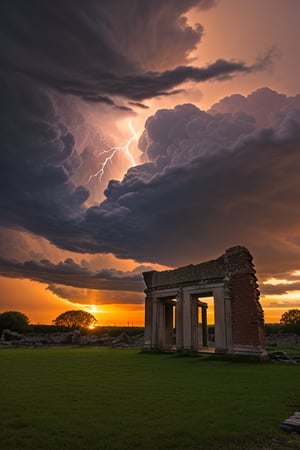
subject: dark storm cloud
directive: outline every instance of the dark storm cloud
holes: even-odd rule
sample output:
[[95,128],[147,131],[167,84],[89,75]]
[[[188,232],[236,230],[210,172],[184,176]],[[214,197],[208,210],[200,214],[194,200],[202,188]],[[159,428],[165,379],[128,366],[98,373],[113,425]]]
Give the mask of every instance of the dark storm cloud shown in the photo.
[[54,234],[59,233],[65,228],[70,220],[74,221],[76,217],[84,212],[83,204],[90,194],[84,187],[74,185],[71,180],[72,168],[80,163],[74,143],[74,138],[64,125],[57,113],[55,106],[48,94],[42,90],[25,77],[20,75],[4,76],[0,73],[1,121],[1,149],[0,160],[1,166],[0,189],[1,224],[12,228],[22,227],[28,230],[35,228],[35,223],[45,236],[53,230]]
[[242,111],[254,117],[255,117],[257,126],[265,127],[274,125],[274,114],[288,105],[290,109],[294,107],[296,108],[300,106],[300,95],[289,99],[288,103],[286,95],[279,94],[267,88],[262,88],[246,97],[240,94],[236,94],[226,97],[212,107],[209,112],[214,114],[221,113],[229,113],[233,114]]
[[51,284],[45,289],[48,290],[57,296],[70,302],[85,305],[101,305],[122,304],[131,305],[131,307],[127,306],[127,309],[136,309],[138,305],[144,305],[144,295],[141,289],[139,292],[129,291],[109,291],[93,290],[91,296],[91,291],[86,289],[70,287],[59,285]]
[[[201,26],[192,29],[182,16],[193,6],[212,6],[215,1],[173,0],[141,2],[136,0],[125,2],[116,0],[99,2],[94,0],[68,2],[63,0],[50,2],[11,0],[0,3],[0,56],[1,60],[0,83],[1,148],[0,199],[1,216],[0,225],[12,228],[20,227],[43,236],[67,249],[73,248],[77,251],[98,251],[98,242],[87,232],[84,212],[89,193],[86,188],[76,185],[74,173],[83,163],[84,154],[78,155],[74,137],[66,125],[49,87],[91,99],[97,99],[115,105],[107,94],[119,95],[137,100],[154,95],[162,94],[164,89],[170,89],[187,79],[202,80],[247,69],[243,63],[217,62],[206,68],[178,67],[173,70],[149,72],[148,68],[155,69],[160,66],[160,58],[171,65],[183,60],[187,62],[189,53],[202,37]],[[170,41],[176,59],[165,59],[165,54],[170,52]],[[113,238],[114,233],[109,223],[107,232]],[[104,244],[104,252],[111,246]],[[150,66],[144,69],[147,60]]]
[[[278,94],[264,89],[248,97],[246,103],[255,97],[256,108],[252,106],[252,115],[240,112],[207,113],[192,105],[182,105],[170,110],[161,110],[147,120],[144,133],[140,140],[140,147],[144,154],[144,164],[131,168],[120,182],[111,180],[105,192],[106,200],[99,205],[87,208],[83,205],[89,193],[83,188],[74,186],[69,175],[76,150],[72,136],[62,123],[49,96],[19,76],[18,89],[13,89],[8,82],[0,85],[7,110],[2,120],[4,130],[1,153],[3,172],[1,179],[1,221],[4,226],[21,227],[46,238],[61,248],[77,252],[112,253],[122,258],[133,258],[139,261],[159,262],[171,266],[175,266],[216,257],[227,247],[238,244],[248,246],[255,256],[255,260],[261,273],[273,274],[297,269],[299,262],[300,236],[297,225],[300,219],[299,205],[300,133],[300,97],[277,99]],[[266,95],[270,97],[270,108],[263,113],[270,126],[260,127],[256,124],[255,109],[261,121]],[[18,276],[30,269],[19,266]],[[13,271],[13,265],[6,271],[4,261],[3,272]],[[60,280],[46,280],[55,283]],[[277,101],[278,109],[273,108]]]
[[88,101],[102,103],[126,110],[129,108],[114,102],[113,97],[120,97],[139,102],[157,96],[178,92],[175,88],[186,81],[200,82],[216,78],[230,77],[240,72],[250,72],[264,68],[269,62],[269,56],[249,67],[243,62],[236,62],[219,60],[203,68],[181,65],[190,62],[189,55],[200,41],[203,34],[203,28],[199,23],[193,27],[188,24],[184,14],[196,6],[206,9],[217,3],[213,0],[151,0],[144,2],[138,0],[80,1],[54,0],[50,2],[43,2],[35,0],[7,0],[0,3],[0,57],[2,70],[8,73],[23,74],[42,84],[56,89],[61,92],[78,96]]
[[133,102],[131,101],[127,103],[131,104],[129,105],[140,107],[138,108],[147,109],[150,108],[146,105],[138,102]]
[[[142,74],[119,77],[119,75],[110,74],[106,79],[95,83],[95,87],[90,91],[88,97],[85,93],[86,85],[82,89],[78,84],[78,88],[74,94],[81,95],[84,99],[97,101],[98,96],[96,92],[106,92],[111,95],[124,97],[138,101],[155,97],[173,94],[180,92],[178,89],[174,90],[175,87],[187,81],[202,82],[214,79],[218,79],[223,80],[231,78],[238,73],[249,73],[266,68],[272,63],[272,53],[268,53],[263,59],[252,65],[248,66],[243,62],[239,61],[228,61],[220,59],[213,63],[203,68],[198,68],[190,66],[179,66],[172,70],[168,70],[163,72],[149,72]],[[93,90],[96,94],[93,98]]]
[[260,290],[263,295],[279,295],[286,294],[289,292],[296,291],[300,291],[300,281],[293,283],[282,283],[274,285],[269,284],[265,285],[260,284]]
[[15,278],[26,278],[44,283],[61,284],[76,287],[100,290],[105,290],[142,291],[144,286],[141,273],[145,270],[151,270],[151,267],[143,266],[138,266],[132,271],[125,272],[114,269],[104,269],[97,271],[91,271],[86,263],[78,264],[71,259],[55,264],[46,259],[38,261],[33,260],[22,263],[15,261],[0,258],[0,275]]
[[[193,105],[183,105],[170,110],[161,110],[148,120],[140,145],[145,155],[145,164],[130,169],[122,181],[111,181],[105,192],[107,198],[100,206],[90,208],[86,213],[85,226],[100,245],[100,251],[110,251],[123,258],[130,256],[139,260],[157,261],[172,266],[198,261],[217,256],[224,248],[238,244],[247,245],[255,255],[257,266],[261,272],[272,273],[296,269],[299,264],[300,242],[298,224],[300,220],[299,203],[300,183],[299,179],[300,159],[300,105],[297,98],[287,99],[275,115],[270,102],[274,125],[262,128],[256,126],[255,117],[242,113],[211,114],[201,111]],[[265,102],[266,89],[256,93],[257,109],[261,117],[261,102]],[[277,97],[277,93],[269,91],[270,95]]]
[[[144,163],[129,170],[122,181],[111,181],[105,191],[106,201],[87,209],[88,190],[76,184],[74,174],[84,163],[85,153],[79,154],[76,143],[56,102],[55,90],[94,102],[128,110],[123,102],[128,100],[141,106],[144,99],[178,92],[177,87],[189,80],[198,82],[229,77],[262,69],[270,62],[270,54],[251,66],[243,62],[219,60],[203,68],[192,67],[188,56],[201,39],[203,32],[201,25],[190,27],[183,15],[195,6],[210,7],[216,2],[207,0],[152,0],[66,1],[8,0],[0,3],[0,108],[1,122],[0,225],[13,229],[24,229],[44,237],[61,248],[78,252],[111,253],[124,258],[165,263],[174,266],[218,256],[228,246],[238,244],[249,245],[265,271],[284,270],[299,263],[300,234],[295,225],[299,222],[299,175],[300,111],[297,99],[279,99],[275,92],[266,99],[262,92],[257,94],[250,109],[248,100],[238,107],[231,101],[232,112],[224,103],[221,112],[206,113],[191,105],[178,106],[173,110],[161,110],[148,120],[140,145],[144,155]],[[59,266],[46,262],[29,262],[24,264],[2,260],[2,274],[9,276],[22,276],[49,283],[62,283],[78,286],[80,282],[102,289],[106,286],[141,287],[140,281],[121,276],[91,273],[69,262]],[[261,122],[261,116],[273,111],[272,121]]]

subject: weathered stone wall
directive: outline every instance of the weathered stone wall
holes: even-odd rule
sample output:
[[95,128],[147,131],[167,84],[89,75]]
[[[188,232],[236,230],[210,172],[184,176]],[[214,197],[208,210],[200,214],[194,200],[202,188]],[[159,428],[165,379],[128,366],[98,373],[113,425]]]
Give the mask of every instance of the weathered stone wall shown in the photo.
[[169,288],[176,287],[179,285],[184,286],[201,282],[202,284],[208,281],[216,281],[223,280],[225,272],[225,263],[224,256],[223,256],[215,260],[194,265],[190,265],[171,270],[161,271],[154,271],[144,272],[143,274],[145,282],[148,288],[153,288],[157,289],[162,288]]
[[236,246],[226,250],[225,254],[218,258],[217,259],[195,265],[191,264],[186,266],[171,270],[161,271],[149,271],[143,273],[144,280],[148,288],[160,289],[161,288],[169,288],[194,284],[199,282],[202,286],[207,282],[219,282],[224,280],[224,277],[230,277],[235,274],[250,273],[255,275],[255,270],[252,261],[252,256],[246,248],[241,246]]

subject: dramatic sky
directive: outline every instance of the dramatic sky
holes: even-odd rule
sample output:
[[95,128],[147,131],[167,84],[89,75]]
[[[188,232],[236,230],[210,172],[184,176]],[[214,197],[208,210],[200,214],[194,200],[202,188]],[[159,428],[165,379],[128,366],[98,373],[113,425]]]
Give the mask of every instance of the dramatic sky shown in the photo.
[[0,196],[0,311],[19,310],[28,315],[32,322],[49,323],[60,313],[70,309],[84,309],[93,313],[101,324],[143,324],[144,298],[141,271],[171,268],[216,258],[231,246],[244,245],[254,256],[266,321],[277,321],[284,310],[300,307],[300,54],[297,48],[300,38],[300,0],[51,0],[3,0],[0,4],[1,151]]

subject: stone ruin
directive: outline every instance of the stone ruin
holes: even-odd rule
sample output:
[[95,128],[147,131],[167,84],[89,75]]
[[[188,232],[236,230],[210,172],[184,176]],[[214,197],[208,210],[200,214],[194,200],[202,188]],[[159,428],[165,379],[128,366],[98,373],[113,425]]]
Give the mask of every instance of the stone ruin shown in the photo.
[[236,246],[226,250],[225,254],[214,260],[195,265],[190,265],[173,270],[144,272],[143,277],[146,285],[144,350],[155,350],[200,351],[209,350],[207,315],[208,303],[204,300],[208,297],[213,297],[215,329],[214,338],[214,349],[215,353],[265,355],[264,340],[264,321],[263,310],[259,301],[259,293],[255,269],[250,252],[244,247]]

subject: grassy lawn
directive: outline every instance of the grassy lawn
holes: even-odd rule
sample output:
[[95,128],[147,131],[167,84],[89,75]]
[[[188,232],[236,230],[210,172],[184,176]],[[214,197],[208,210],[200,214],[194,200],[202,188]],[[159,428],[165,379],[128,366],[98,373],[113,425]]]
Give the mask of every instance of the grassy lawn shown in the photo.
[[222,359],[212,360],[206,357],[181,357],[163,354],[143,354],[135,350],[110,350],[94,348],[52,348],[46,349],[4,349],[0,351],[0,448],[5,450],[20,449],[54,450],[137,449],[178,449],[185,450],[208,449],[248,449],[271,448],[272,438],[290,439],[290,435],[279,431],[280,422],[288,417],[295,411],[300,411],[300,366],[253,362],[233,362]]

